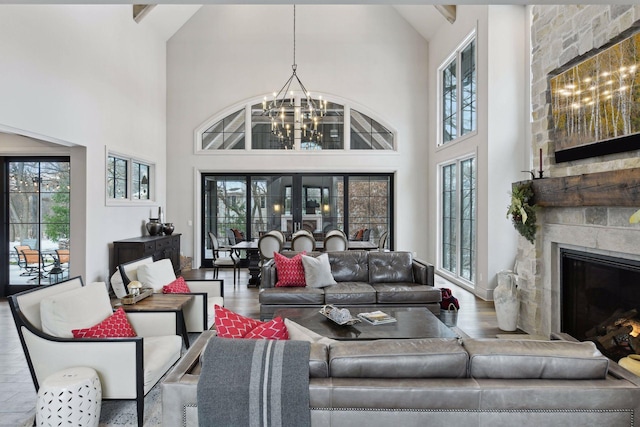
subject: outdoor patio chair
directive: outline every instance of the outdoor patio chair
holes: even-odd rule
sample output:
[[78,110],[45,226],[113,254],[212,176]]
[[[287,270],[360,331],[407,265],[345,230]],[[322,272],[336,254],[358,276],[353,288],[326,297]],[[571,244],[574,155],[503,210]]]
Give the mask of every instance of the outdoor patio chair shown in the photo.
[[23,252],[24,251],[32,251],[31,247],[27,245],[18,245],[13,247],[17,253],[18,265],[21,270],[26,270],[19,275],[24,276],[30,276],[37,275],[40,269],[40,265],[39,261],[37,257],[35,259],[30,255],[28,263],[27,258]]

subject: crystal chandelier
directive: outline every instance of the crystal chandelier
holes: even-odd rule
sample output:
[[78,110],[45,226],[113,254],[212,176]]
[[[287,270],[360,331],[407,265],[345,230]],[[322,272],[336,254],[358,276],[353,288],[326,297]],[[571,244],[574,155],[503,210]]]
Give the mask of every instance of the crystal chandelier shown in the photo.
[[[264,114],[270,118],[271,132],[282,147],[287,149],[296,148],[296,141],[321,146],[323,137],[321,130],[322,119],[325,115],[327,110],[327,101],[318,96],[317,100],[312,98],[310,93],[304,85],[297,74],[296,53],[296,5],[293,9],[293,55],[292,74],[279,91],[273,93],[273,99],[269,100],[265,96],[262,105]],[[296,82],[302,95],[296,97],[292,86]]]

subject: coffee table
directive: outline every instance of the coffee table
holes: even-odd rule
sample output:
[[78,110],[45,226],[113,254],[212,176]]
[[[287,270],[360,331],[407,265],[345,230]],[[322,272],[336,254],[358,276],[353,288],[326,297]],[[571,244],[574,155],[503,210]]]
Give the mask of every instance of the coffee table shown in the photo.
[[388,339],[431,338],[454,338],[458,336],[443,323],[428,309],[424,307],[392,307],[354,306],[341,308],[348,308],[354,318],[359,313],[380,310],[396,318],[398,322],[377,325],[373,325],[364,321],[351,325],[339,325],[322,315],[317,307],[311,308],[289,308],[276,311],[274,317],[278,316],[289,319],[321,335],[338,340],[365,340]]

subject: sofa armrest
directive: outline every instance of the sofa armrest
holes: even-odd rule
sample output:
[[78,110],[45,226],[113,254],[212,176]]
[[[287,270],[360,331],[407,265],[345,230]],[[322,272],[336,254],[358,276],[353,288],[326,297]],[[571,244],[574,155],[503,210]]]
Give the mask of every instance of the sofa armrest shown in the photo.
[[263,264],[261,268],[261,277],[260,288],[271,288],[275,287],[275,283],[277,282],[277,274],[275,266],[275,260],[270,260]]
[[413,273],[415,282],[424,285],[433,286],[435,285],[434,278],[434,266],[428,262],[418,259],[414,258],[412,262]]
[[214,280],[186,280],[187,285],[192,293],[206,293],[208,297],[224,297],[224,291],[223,280],[216,279]]

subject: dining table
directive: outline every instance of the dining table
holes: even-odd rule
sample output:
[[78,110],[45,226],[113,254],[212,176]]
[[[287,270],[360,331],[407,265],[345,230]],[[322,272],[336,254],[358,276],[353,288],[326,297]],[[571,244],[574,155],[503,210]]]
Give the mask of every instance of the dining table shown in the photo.
[[[245,251],[248,265],[249,277],[248,287],[260,287],[260,257],[258,245],[258,239],[254,239],[236,243],[235,245],[231,246],[231,249],[237,252]],[[349,250],[374,250],[378,248],[376,244],[369,241],[349,241]],[[324,241],[315,241],[316,251],[324,251]],[[290,250],[291,246],[291,241],[286,241],[283,246],[283,250]]]

